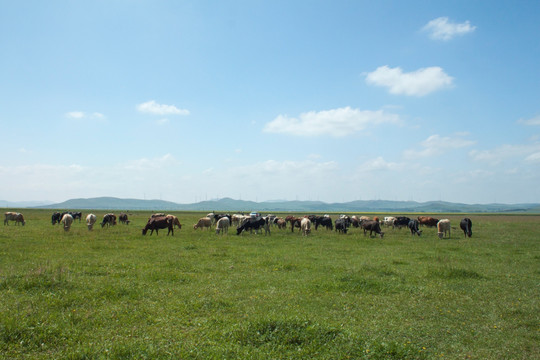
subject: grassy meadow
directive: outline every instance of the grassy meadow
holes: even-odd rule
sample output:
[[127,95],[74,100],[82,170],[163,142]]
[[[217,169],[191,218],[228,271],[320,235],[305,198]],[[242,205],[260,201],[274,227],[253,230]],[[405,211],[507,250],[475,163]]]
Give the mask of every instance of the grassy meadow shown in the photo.
[[[142,236],[141,230],[151,212],[135,212],[130,215],[131,224],[102,229],[99,225],[90,233],[83,222],[75,222],[69,233],[50,223],[51,210],[20,209],[28,223],[24,226],[0,226],[0,358],[13,359],[337,359],[540,359],[540,215],[467,215],[473,220],[473,238],[465,239],[459,228],[460,215],[436,215],[451,219],[454,228],[450,239],[438,239],[434,228],[424,228],[422,237],[412,237],[407,229],[385,229],[385,238],[370,238],[354,227],[346,236],[320,228],[307,237],[273,227],[271,236],[245,234],[238,237],[232,227],[228,235],[217,236],[214,231],[193,230],[193,225],[203,213],[173,212],[184,226],[171,237],[163,229],[158,236]],[[105,211],[95,211],[99,223]]]

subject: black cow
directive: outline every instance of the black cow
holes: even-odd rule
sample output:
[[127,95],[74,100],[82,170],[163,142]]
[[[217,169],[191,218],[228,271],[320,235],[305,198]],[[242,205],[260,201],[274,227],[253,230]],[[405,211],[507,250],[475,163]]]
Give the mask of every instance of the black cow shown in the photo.
[[79,222],[81,222],[82,214],[82,212],[69,212],[69,214],[71,214],[74,220],[77,219],[79,219]]
[[151,230],[150,236],[152,235],[154,230],[156,231],[156,235],[158,235],[158,233],[159,229],[163,229],[168,228],[168,231],[167,236],[172,233],[173,236],[174,234],[173,223],[173,219],[168,217],[153,217],[148,220],[148,221],[146,225],[142,230],[142,235],[146,235],[147,231]]
[[384,234],[381,230],[379,222],[374,220],[364,220],[366,221],[362,221],[361,226],[362,227],[364,231],[364,235],[366,235],[367,231],[370,231],[370,236],[371,238],[373,232],[374,232],[379,235],[381,239],[383,238]]
[[105,214],[101,223],[101,225],[102,229],[105,225],[109,226],[113,226],[117,224],[116,219],[116,215],[112,214],[112,213]]
[[461,220],[460,224],[460,228],[464,231],[465,237],[472,237],[472,222],[469,218],[465,218]]
[[399,230],[402,227],[407,227],[411,219],[409,217],[401,216],[400,217],[396,217],[396,219],[394,222],[394,226],[397,226]]
[[340,218],[335,220],[335,230],[339,233],[341,233],[346,234],[351,223],[349,218],[347,217],[343,218]]
[[315,230],[317,230],[319,226],[323,226],[326,227],[327,230],[333,230],[333,223],[332,219],[328,216],[316,216],[312,222],[315,224]]
[[56,223],[60,224],[62,216],[62,214],[58,212],[54,212],[51,218],[52,225],[55,225]]
[[120,222],[124,224],[129,225],[130,221],[128,219],[128,215],[124,213],[120,213],[119,217],[118,218]]
[[243,231],[248,230],[252,233],[252,230],[255,230],[257,234],[259,229],[262,228],[265,230],[265,236],[266,234],[270,235],[270,231],[268,219],[267,218],[257,217],[253,217],[248,219],[247,219],[240,225],[242,226],[237,227],[237,235],[240,235]]
[[411,233],[412,236],[416,235],[421,236],[422,232],[423,231],[419,230],[419,224],[418,220],[414,219],[411,219],[408,224],[408,228],[410,229]]

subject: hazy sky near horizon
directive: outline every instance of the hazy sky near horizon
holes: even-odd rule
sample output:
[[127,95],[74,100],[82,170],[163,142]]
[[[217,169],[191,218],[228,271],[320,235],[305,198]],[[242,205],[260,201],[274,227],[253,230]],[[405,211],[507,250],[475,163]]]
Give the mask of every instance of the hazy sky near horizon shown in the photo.
[[0,150],[0,199],[10,201],[46,200],[52,201],[103,196],[165,200],[184,203],[224,197],[246,200],[316,200],[331,202],[372,199],[488,203],[540,202],[540,2],[536,1],[271,1],[127,1],[123,0],[67,1],[0,1]]

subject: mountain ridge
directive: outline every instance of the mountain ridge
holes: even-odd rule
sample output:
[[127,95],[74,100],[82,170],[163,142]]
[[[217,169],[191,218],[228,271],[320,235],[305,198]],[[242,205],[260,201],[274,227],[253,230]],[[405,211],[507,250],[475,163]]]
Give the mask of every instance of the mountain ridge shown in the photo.
[[517,213],[540,212],[540,204],[536,203],[524,204],[469,204],[440,201],[417,202],[413,201],[369,200],[357,200],[340,203],[328,203],[320,201],[301,201],[297,200],[291,201],[281,200],[260,202],[234,199],[228,197],[215,200],[209,200],[188,204],[181,204],[163,200],[157,200],[125,199],[113,197],[96,197],[94,198],[84,198],[72,199],[59,203],[35,206],[27,206],[32,208],[53,209],[138,210],[199,211],[242,211],[247,212],[252,211],[313,212],[424,212],[428,213],[461,212],[506,212]]

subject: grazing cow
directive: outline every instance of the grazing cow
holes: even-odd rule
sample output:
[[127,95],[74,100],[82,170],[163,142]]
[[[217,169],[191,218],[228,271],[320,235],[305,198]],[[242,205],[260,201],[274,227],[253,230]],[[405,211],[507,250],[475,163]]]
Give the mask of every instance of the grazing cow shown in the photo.
[[89,231],[93,230],[93,227],[97,220],[97,219],[96,215],[92,214],[88,214],[86,218],[86,223]]
[[313,221],[315,225],[315,230],[317,230],[319,226],[323,226],[326,227],[327,230],[333,230],[333,223],[332,219],[328,216],[317,216],[316,218],[315,216],[315,221]]
[[472,222],[469,218],[465,218],[460,221],[460,228],[463,230],[465,237],[472,237]]
[[129,225],[130,221],[128,219],[128,215],[124,213],[120,213],[119,218],[118,216],[119,221],[123,224]]
[[228,234],[228,229],[230,225],[230,222],[229,217],[222,217],[216,221],[216,234],[218,235],[221,233],[220,232],[224,234]]
[[109,214],[105,214],[101,223],[101,225],[102,229],[106,224],[107,226],[107,227],[116,225],[117,223],[116,219],[117,219],[116,215],[112,213],[107,213]]
[[51,217],[52,226],[53,225],[57,224],[56,223],[60,224],[62,217],[61,213],[57,212],[54,212]]
[[69,231],[74,219],[72,215],[68,213],[69,214],[64,214],[61,220],[62,223],[64,228],[64,231]]
[[165,216],[168,218],[171,218],[172,220],[173,226],[177,225],[178,229],[181,229],[182,225],[180,223],[178,217],[174,215],[169,214]]
[[401,229],[403,227],[407,227],[411,219],[409,217],[401,216],[400,217],[396,217],[396,219],[394,222],[394,227],[398,227],[398,229]]
[[167,228],[168,230],[167,236],[170,234],[174,235],[174,230],[172,222],[172,219],[165,216],[166,217],[151,217],[148,221],[146,225],[142,230],[142,235],[146,235],[147,231],[151,230],[150,236],[152,235],[154,230],[156,231],[156,235],[158,235],[158,233],[159,229],[163,229]]
[[15,221],[15,225],[17,225],[20,223],[24,226],[26,222],[25,223],[24,217],[21,213],[11,212],[6,212],[5,215],[4,225],[9,225],[9,221]]
[[354,214],[351,218],[351,223],[353,227],[357,228],[359,227],[362,220],[357,216],[355,215]]
[[347,217],[343,217],[345,218],[340,218],[335,220],[335,231],[338,231],[336,232],[341,233],[346,234],[350,225],[350,219]]
[[71,214],[74,220],[79,219],[79,223],[81,222],[82,216],[82,212],[69,212],[70,216]]
[[205,228],[206,226],[209,230],[211,228],[212,222],[211,218],[207,217],[202,217],[204,218],[200,218],[196,224],[194,224],[193,228],[196,229],[201,228],[201,230]]
[[268,223],[268,219],[262,218],[247,218],[242,224],[242,225],[237,228],[237,235],[239,235],[244,231],[249,229],[251,234],[253,229],[254,230],[255,230],[257,235],[259,229],[262,228],[265,230],[265,235],[270,235],[270,228]]
[[378,221],[374,220],[369,220],[361,222],[361,226],[364,231],[364,235],[366,235],[368,230],[370,232],[370,236],[371,238],[373,232],[374,232],[379,235],[380,238],[382,239],[385,233],[381,231],[380,224]]
[[420,225],[423,225],[429,227],[436,227],[439,220],[435,218],[427,216],[418,216],[418,220]]
[[312,222],[311,221],[308,217],[304,217],[301,221],[301,231],[303,236],[306,236],[310,234],[311,230],[311,226]]
[[422,232],[423,231],[419,230],[419,224],[418,220],[414,219],[411,219],[408,224],[408,228],[410,229],[411,233],[412,236],[416,235],[421,236]]
[[450,238],[451,234],[451,229],[450,220],[448,219],[442,219],[437,223],[438,237],[441,239],[446,236],[447,231],[448,233],[448,238]]

